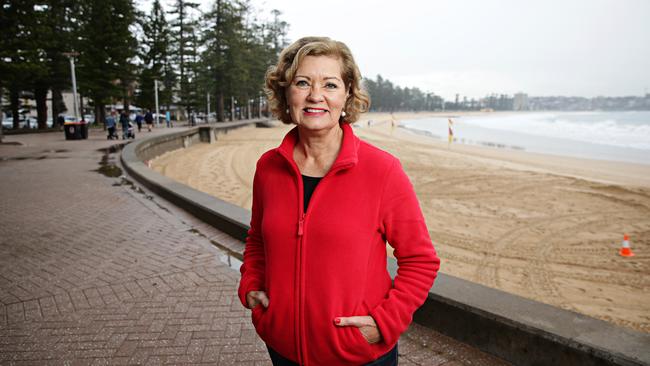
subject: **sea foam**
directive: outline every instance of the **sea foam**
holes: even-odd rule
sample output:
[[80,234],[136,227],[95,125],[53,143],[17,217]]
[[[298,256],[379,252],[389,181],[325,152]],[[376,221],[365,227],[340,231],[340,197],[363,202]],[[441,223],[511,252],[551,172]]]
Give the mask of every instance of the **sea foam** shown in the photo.
[[[520,149],[527,151],[596,159],[625,161],[650,164],[650,112],[641,111],[637,112],[536,112],[502,113],[452,117],[455,142]],[[447,117],[436,117],[402,122],[402,126],[447,140]]]

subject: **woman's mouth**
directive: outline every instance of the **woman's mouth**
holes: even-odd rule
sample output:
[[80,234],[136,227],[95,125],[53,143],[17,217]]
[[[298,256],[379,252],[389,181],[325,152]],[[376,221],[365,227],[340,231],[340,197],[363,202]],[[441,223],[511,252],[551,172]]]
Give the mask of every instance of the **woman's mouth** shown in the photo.
[[326,109],[318,108],[304,108],[303,111],[304,115],[307,116],[319,116],[324,114],[328,111]]

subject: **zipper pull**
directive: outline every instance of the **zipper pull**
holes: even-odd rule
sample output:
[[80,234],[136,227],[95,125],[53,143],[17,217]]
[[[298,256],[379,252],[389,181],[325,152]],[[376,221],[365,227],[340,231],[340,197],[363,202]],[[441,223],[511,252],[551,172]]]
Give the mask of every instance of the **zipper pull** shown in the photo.
[[299,218],[298,229],[298,236],[302,236],[303,235],[304,225],[304,221],[305,215],[304,212],[301,216],[300,220]]

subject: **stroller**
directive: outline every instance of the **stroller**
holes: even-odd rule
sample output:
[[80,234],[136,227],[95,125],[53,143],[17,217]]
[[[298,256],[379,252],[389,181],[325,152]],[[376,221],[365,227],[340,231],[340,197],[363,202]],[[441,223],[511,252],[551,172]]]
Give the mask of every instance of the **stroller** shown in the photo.
[[123,140],[124,140],[128,139],[126,138],[135,139],[135,133],[134,128],[131,122],[128,123],[128,128],[125,130],[123,130]]
[[107,138],[108,140],[119,139],[119,137],[116,131],[116,129],[113,125],[113,127],[108,127],[108,133]]

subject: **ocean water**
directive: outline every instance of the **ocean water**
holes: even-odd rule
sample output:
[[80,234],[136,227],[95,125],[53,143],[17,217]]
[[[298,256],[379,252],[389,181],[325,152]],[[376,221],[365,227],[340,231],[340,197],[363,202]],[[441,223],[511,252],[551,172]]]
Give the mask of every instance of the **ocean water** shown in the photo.
[[[455,143],[482,145],[498,148],[513,149],[541,153],[584,158],[650,164],[650,111],[630,111],[628,112],[535,112],[499,113],[468,116],[452,116]],[[401,126],[447,141],[447,116],[423,119],[402,121]]]

